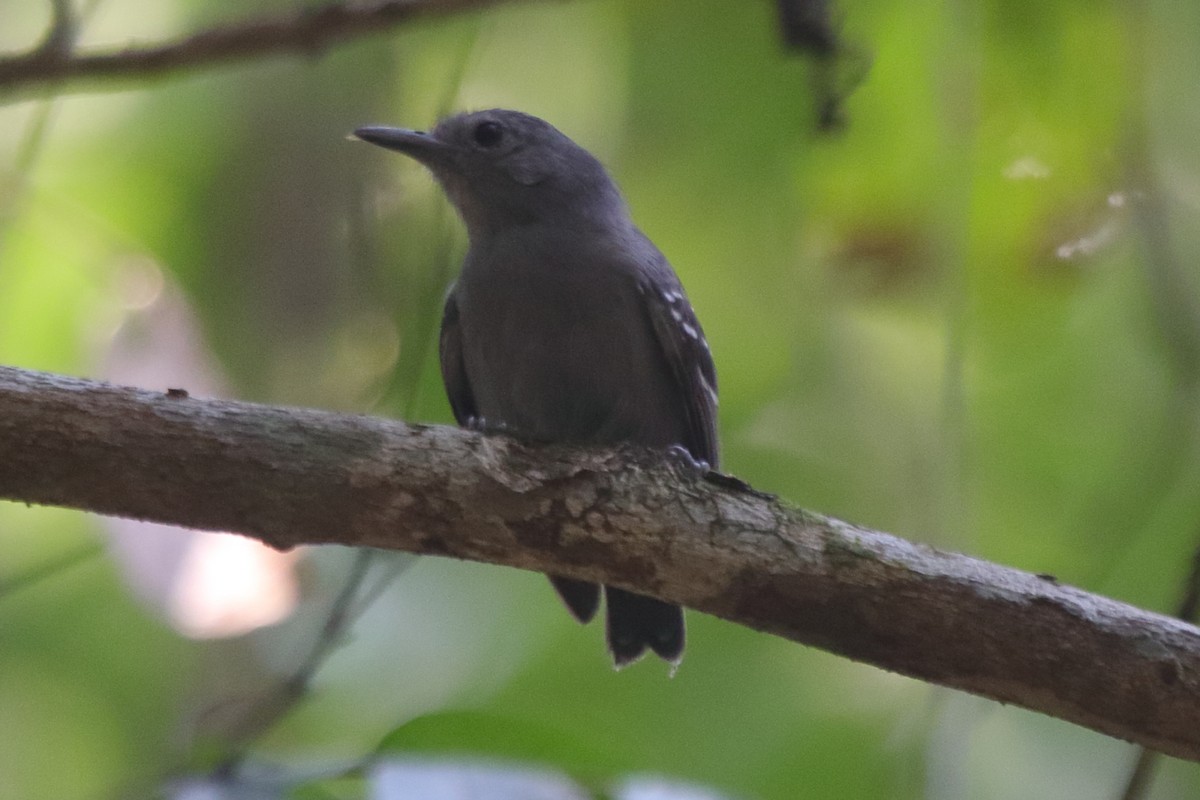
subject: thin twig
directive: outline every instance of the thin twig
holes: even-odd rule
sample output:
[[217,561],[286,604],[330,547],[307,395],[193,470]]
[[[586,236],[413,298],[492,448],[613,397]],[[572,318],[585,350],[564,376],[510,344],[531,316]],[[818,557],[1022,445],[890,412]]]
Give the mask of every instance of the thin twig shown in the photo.
[[[34,170],[48,138],[56,103],[51,99],[40,104],[32,113],[18,144],[11,178],[12,186],[6,187],[0,198],[0,264],[4,263],[3,255],[10,226],[18,216]],[[70,50],[78,33],[99,7],[104,0],[90,0],[78,15],[74,15],[69,0],[55,0],[52,25],[38,52],[66,53]]]
[[217,26],[175,41],[146,45],[131,45],[116,51],[75,52],[58,46],[59,16],[45,41],[26,53],[0,58],[0,98],[11,99],[18,94],[45,87],[78,89],[84,81],[92,88],[116,89],[121,80],[141,82],[222,64],[277,54],[318,55],[334,43],[381,33],[413,20],[439,17],[497,5],[515,0],[385,0],[372,4],[331,3],[284,14]]
[[376,583],[366,592],[361,591],[366,577],[378,551],[363,547],[356,552],[350,571],[333,601],[310,651],[297,668],[270,693],[252,705],[243,716],[241,731],[230,753],[213,770],[214,777],[231,778],[246,759],[250,745],[285,717],[308,695],[313,679],[332,653],[343,644],[348,631],[387,586],[414,561],[413,557],[403,557]]
[[49,59],[66,57],[74,45],[78,29],[77,20],[70,0],[52,0],[52,22],[43,41],[34,52]]

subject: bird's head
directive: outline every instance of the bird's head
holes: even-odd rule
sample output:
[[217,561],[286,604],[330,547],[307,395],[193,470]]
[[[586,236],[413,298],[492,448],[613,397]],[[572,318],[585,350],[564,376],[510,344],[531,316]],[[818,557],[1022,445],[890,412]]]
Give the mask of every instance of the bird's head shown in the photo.
[[547,122],[522,112],[493,109],[460,114],[444,119],[430,132],[377,126],[361,127],[354,132],[359,139],[408,155],[427,167],[441,184],[466,223],[472,238],[509,226],[543,222],[567,224],[593,221],[604,225],[625,217],[625,206],[615,186],[598,160]]

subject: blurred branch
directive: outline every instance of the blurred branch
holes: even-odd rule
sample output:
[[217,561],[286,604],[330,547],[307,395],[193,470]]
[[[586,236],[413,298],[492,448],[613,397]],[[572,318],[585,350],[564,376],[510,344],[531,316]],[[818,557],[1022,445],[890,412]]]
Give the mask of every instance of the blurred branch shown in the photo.
[[310,652],[284,681],[257,701],[245,704],[241,711],[241,723],[235,733],[230,751],[219,762],[211,774],[228,779],[234,775],[248,755],[247,746],[272,728],[299,704],[310,692],[314,677],[336,649],[343,644],[349,630],[358,615],[366,606],[356,602],[376,551],[366,548],[358,550],[349,575],[332,603]]
[[129,80],[142,81],[234,61],[251,59],[276,54],[316,55],[334,43],[383,32],[410,21],[496,5],[514,0],[385,0],[369,4],[334,2],[277,16],[257,18],[211,28],[179,40],[158,44],[131,46],[113,52],[74,52],[72,45],[74,23],[67,1],[56,0],[54,20],[45,40],[27,53],[0,57],[0,98],[42,87],[51,87],[56,91],[70,83]]
[[790,47],[817,57],[831,57],[839,50],[838,34],[833,19],[832,0],[777,0],[776,6],[781,33],[785,44]]
[[1200,761],[1200,631],[1188,624],[1061,585],[1054,580],[931,548],[786,506],[724,475],[704,474],[645,450],[536,447],[447,427],[411,425],[386,419],[191,398],[183,391],[153,392],[0,366],[0,497],[26,503],[50,504],[206,529],[236,531],[282,548],[305,544],[361,545],[483,561],[622,586],[910,676],[1035,710],[1181,757]]
[[842,130],[847,123],[845,104],[850,95],[865,80],[872,57],[858,46],[843,40],[836,17],[833,0],[776,0],[777,21],[785,48],[807,56],[812,66],[810,78],[816,113],[817,131],[828,134]]
[[70,0],[52,0],[52,19],[51,24],[43,41],[33,53],[50,59],[66,55],[74,45],[77,29],[77,23]]

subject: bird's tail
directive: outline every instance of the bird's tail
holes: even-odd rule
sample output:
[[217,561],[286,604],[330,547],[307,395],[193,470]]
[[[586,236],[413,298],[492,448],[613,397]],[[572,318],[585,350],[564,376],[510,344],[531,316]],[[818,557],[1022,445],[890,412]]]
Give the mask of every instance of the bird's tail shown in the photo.
[[652,598],[628,592],[619,588],[605,586],[607,609],[607,642],[615,664],[618,669],[637,660],[648,648],[670,664],[677,665],[681,661],[685,643],[684,613],[680,607]]
[[600,598],[600,586],[594,583],[550,575],[549,579],[570,612],[580,623],[586,624],[593,618],[599,606]]
[[[607,602],[607,643],[616,667],[621,668],[637,660],[648,648],[673,665],[679,665],[686,641],[683,613],[681,607],[606,585],[604,589]],[[581,623],[589,622],[598,610],[601,587],[593,583],[549,575],[553,585],[574,617]]]

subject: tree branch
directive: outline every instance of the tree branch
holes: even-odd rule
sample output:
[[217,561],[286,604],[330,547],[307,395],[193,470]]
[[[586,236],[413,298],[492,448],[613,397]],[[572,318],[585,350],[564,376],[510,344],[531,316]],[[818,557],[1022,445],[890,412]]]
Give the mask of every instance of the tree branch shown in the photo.
[[364,5],[337,2],[273,17],[265,17],[212,28],[176,41],[150,45],[130,46],[118,51],[76,53],[61,43],[62,16],[56,13],[56,21],[45,43],[26,53],[0,58],[0,97],[53,84],[56,88],[68,83],[132,80],[143,81],[197,68],[273,54],[298,53],[313,56],[337,42],[386,31],[417,18],[431,18],[494,5],[512,0],[384,0]]
[[441,426],[410,425],[384,419],[187,397],[0,367],[0,497],[244,534],[283,548],[304,544],[366,545],[501,564],[622,586],[907,675],[1029,708],[1184,758],[1200,761],[1200,632],[1195,627],[1023,572],[931,548],[791,508],[724,476],[702,475],[645,450],[536,447]]

